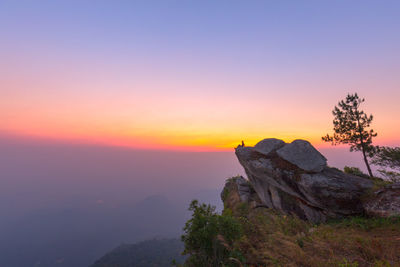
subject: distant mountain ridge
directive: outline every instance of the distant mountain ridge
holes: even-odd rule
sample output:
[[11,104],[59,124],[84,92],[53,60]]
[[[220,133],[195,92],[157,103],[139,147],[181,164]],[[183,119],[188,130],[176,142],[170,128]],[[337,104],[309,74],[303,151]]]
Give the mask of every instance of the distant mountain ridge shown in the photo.
[[153,239],[134,244],[123,244],[108,253],[98,260],[92,265],[89,267],[163,267],[170,267],[173,260],[179,263],[183,263],[184,258],[181,254],[184,247],[182,242],[177,239]]

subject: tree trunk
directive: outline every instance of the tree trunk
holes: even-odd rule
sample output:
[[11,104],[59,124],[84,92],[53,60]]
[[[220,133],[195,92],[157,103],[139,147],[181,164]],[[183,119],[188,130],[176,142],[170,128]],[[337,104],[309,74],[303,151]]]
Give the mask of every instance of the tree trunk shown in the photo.
[[366,158],[365,146],[363,138],[363,132],[361,127],[359,114],[358,110],[358,106],[357,106],[355,111],[358,125],[358,129],[360,136],[360,142],[361,144],[364,161],[367,167],[368,172],[370,177],[372,178],[373,176],[371,169],[369,165],[367,157]]
[[368,160],[366,156],[365,150],[363,146],[362,150],[364,161],[367,167],[368,172],[370,177],[374,177],[373,176]]

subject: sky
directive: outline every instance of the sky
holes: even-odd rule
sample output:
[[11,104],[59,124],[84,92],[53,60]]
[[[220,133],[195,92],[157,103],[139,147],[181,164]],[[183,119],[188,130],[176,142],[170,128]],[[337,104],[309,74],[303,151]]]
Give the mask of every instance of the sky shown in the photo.
[[14,1],[0,0],[0,135],[7,138],[62,141],[71,143],[125,146],[136,148],[200,151],[229,150],[243,140],[249,145],[269,136],[289,141],[300,138],[309,140],[318,147],[324,147],[319,138],[332,130],[332,108],[349,93],[357,92],[366,99],[363,108],[374,115],[373,127],[379,133],[376,143],[394,145],[399,143],[400,58],[400,3],[395,1],[104,1]]
[[379,133],[373,144],[400,146],[400,52],[400,1],[339,1],[238,1],[232,0],[206,1],[57,0],[0,0],[0,214],[0,252],[0,266],[56,266],[62,258],[66,266],[86,266],[118,245],[161,236],[179,236],[188,214],[186,210],[192,198],[221,207],[220,194],[226,178],[245,174],[232,151],[243,139],[246,145],[252,145],[261,139],[273,137],[289,141],[300,138],[311,141],[328,160],[328,165],[337,167],[355,166],[365,170],[360,153],[350,153],[347,147],[333,147],[321,141],[321,136],[332,132],[332,108],[349,93],[356,92],[366,100],[362,107],[368,114],[374,114],[373,129]]

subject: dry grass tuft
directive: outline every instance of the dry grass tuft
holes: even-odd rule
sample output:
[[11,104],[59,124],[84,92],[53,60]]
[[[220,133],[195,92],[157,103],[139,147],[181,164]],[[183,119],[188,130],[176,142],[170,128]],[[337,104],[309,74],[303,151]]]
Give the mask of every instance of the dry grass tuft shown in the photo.
[[247,261],[245,266],[307,266],[314,267],[336,266],[340,267],[389,266],[400,266],[400,218],[371,218],[355,217],[318,225],[312,225],[293,216],[287,216],[266,208],[248,208],[246,215],[240,207],[240,201],[234,190],[229,192],[229,196],[227,204],[234,212],[235,216],[239,217],[245,234],[236,245],[245,257]]

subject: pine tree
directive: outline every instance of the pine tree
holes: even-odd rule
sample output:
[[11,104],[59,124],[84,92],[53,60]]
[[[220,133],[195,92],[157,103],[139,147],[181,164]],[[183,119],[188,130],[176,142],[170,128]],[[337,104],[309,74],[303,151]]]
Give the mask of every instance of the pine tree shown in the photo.
[[368,129],[373,119],[372,115],[367,115],[364,111],[360,110],[360,106],[365,100],[361,98],[356,94],[348,94],[345,100],[341,100],[331,113],[334,115],[333,125],[334,125],[333,131],[334,131],[333,137],[328,134],[321,139],[326,142],[330,142],[334,145],[341,144],[350,144],[350,151],[361,151],[369,174],[372,178],[373,175],[368,161],[368,157],[372,157],[374,153],[374,147],[372,144],[372,138],[377,136],[373,129]]
[[372,164],[377,165],[384,168],[377,170],[385,177],[393,182],[400,182],[400,147],[392,147],[378,146],[374,155],[372,162]]

